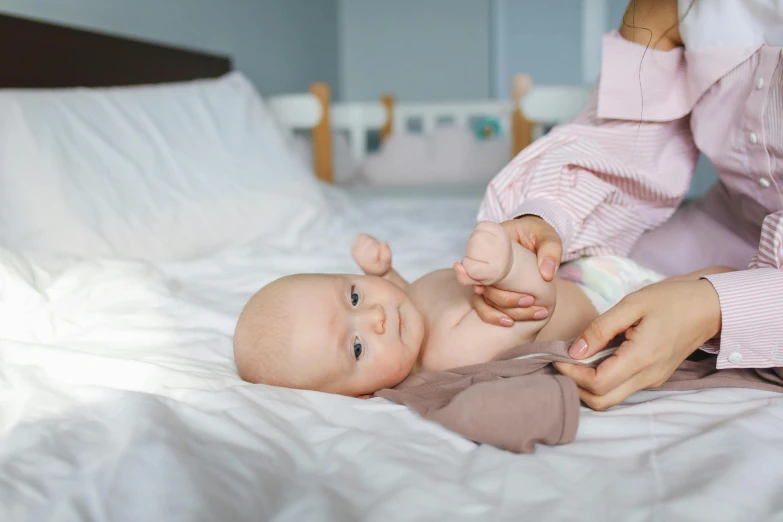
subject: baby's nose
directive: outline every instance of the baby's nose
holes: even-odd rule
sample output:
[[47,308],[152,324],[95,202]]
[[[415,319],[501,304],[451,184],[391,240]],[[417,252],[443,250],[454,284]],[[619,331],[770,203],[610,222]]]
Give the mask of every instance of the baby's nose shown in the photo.
[[380,335],[385,333],[385,312],[383,308],[379,303],[368,308],[367,314],[367,318],[371,327],[375,333]]

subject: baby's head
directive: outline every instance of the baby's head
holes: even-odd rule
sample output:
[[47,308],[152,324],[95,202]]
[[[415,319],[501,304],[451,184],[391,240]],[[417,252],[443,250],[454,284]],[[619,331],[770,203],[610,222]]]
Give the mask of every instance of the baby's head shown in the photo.
[[398,384],[409,374],[415,365],[424,336],[424,323],[422,315],[399,287],[384,279],[374,276],[299,274],[281,278],[262,288],[247,303],[238,320],[234,337],[234,355],[240,377],[249,382],[321,391],[358,397]]

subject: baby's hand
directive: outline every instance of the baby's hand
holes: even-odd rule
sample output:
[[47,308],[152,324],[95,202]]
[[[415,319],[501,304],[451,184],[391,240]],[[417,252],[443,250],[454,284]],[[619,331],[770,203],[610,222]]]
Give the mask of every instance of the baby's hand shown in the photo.
[[462,261],[454,264],[454,269],[461,285],[493,285],[505,278],[510,272],[513,260],[511,239],[507,232],[498,224],[490,221],[482,221],[476,225],[468,241],[465,256]]
[[353,259],[366,274],[383,277],[391,270],[391,251],[387,242],[380,242],[372,236],[365,234],[358,234],[355,238],[352,245],[351,251]]

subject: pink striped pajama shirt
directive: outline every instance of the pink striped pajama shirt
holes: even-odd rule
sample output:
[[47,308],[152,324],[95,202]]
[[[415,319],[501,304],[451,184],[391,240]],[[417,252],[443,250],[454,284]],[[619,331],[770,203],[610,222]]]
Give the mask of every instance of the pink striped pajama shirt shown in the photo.
[[[708,277],[719,295],[722,317],[721,340],[702,348],[718,355],[718,368],[783,366],[783,106],[783,48],[765,44],[713,49],[656,51],[628,41],[614,31],[604,36],[601,78],[587,107],[570,123],[557,127],[525,149],[489,184],[478,217],[499,222],[524,214],[539,215],[553,226],[562,238],[565,262],[585,255],[624,254],[666,273],[682,273],[711,265],[728,264],[742,270]],[[715,165],[719,180],[701,202],[675,212],[688,191],[699,150]]]

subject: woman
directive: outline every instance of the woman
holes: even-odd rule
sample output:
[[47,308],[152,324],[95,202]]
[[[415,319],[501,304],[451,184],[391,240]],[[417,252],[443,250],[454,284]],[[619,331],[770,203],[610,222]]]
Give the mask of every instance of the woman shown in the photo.
[[[578,360],[595,354],[619,333],[627,334],[621,349],[595,369],[561,363],[557,369],[577,381],[583,401],[597,410],[617,404],[638,390],[662,384],[683,360],[699,348],[717,355],[718,368],[783,366],[783,56],[783,1],[768,0],[680,0],[636,0],[630,2],[620,29],[604,37],[602,75],[592,100],[572,123],[558,127],[523,151],[490,183],[478,218],[499,221],[524,246],[536,252],[543,278],[551,279],[561,263],[581,256],[611,253],[627,255],[670,276],[714,265],[731,265],[739,271],[707,276],[701,280],[664,282],[635,292],[593,322],[569,351]],[[538,309],[530,297],[489,288],[478,288],[474,306],[484,321],[504,325],[531,319]],[[719,179],[702,201],[675,211],[686,195],[699,151],[714,163]]]

